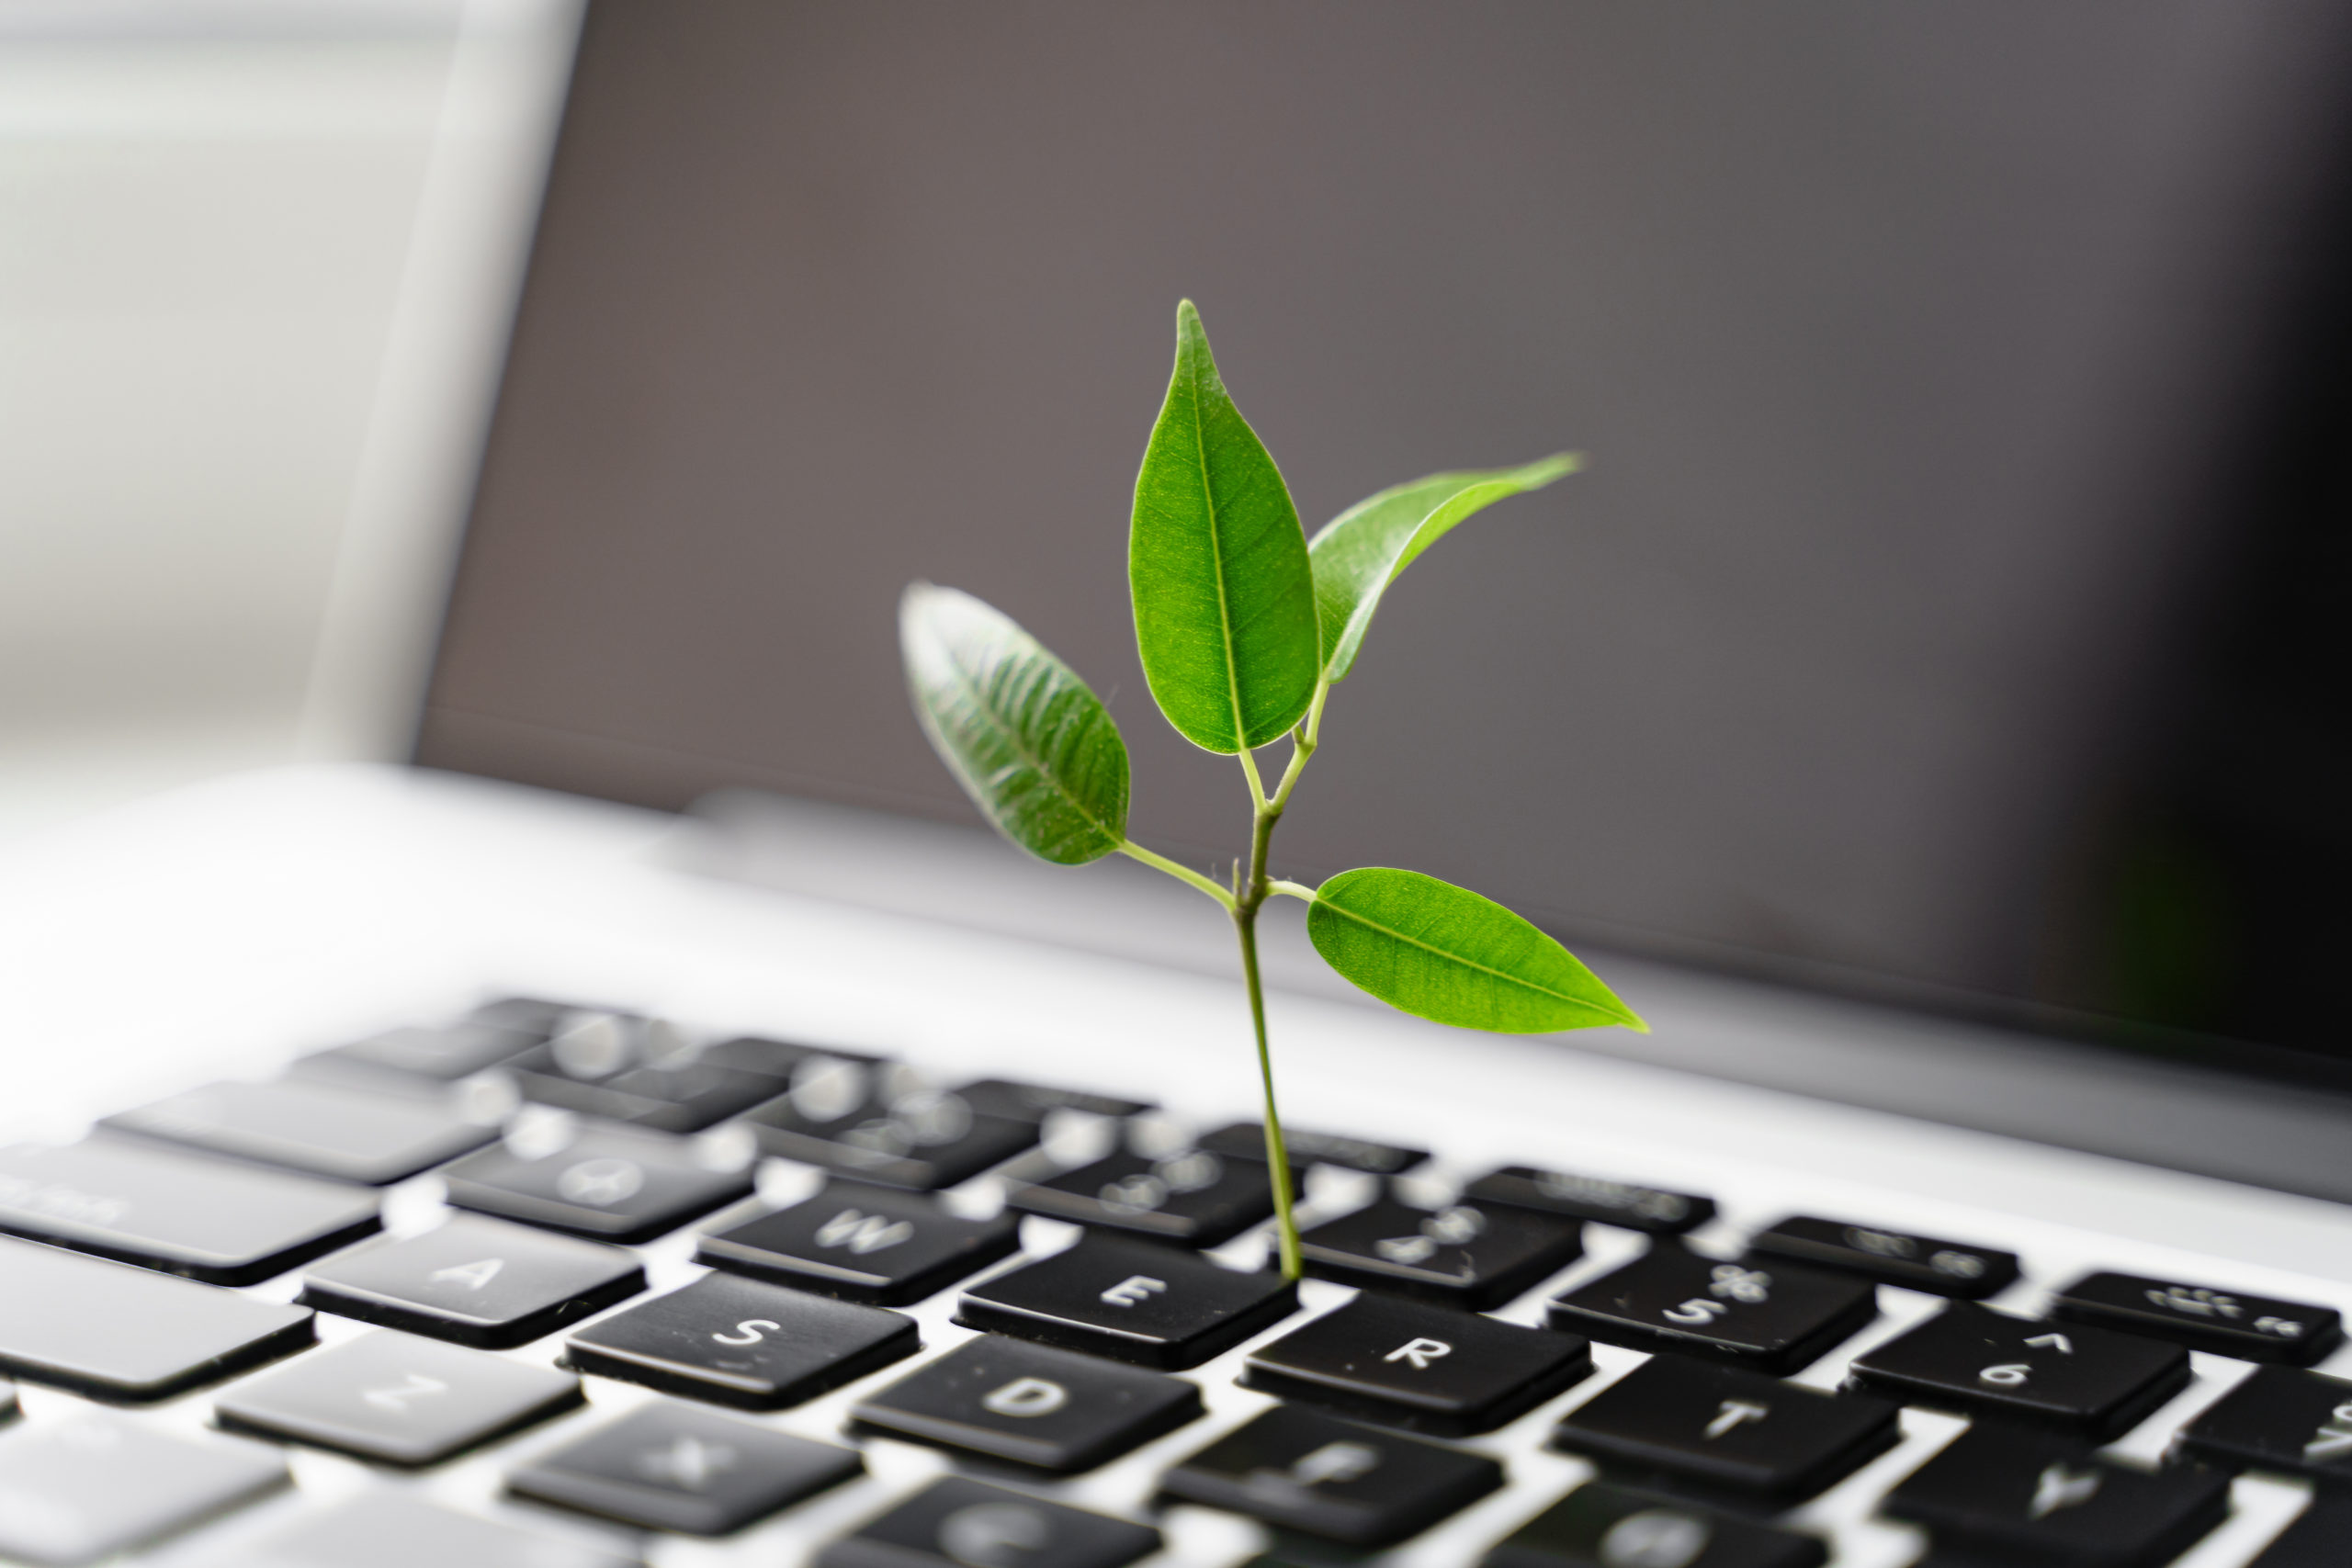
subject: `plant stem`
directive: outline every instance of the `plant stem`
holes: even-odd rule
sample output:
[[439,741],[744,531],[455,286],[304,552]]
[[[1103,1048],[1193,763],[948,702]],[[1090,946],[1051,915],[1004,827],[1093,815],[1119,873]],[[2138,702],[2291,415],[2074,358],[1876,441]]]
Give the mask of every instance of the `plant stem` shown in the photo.
[[1120,843],[1118,852],[1176,878],[1211,897],[1230,912],[1235,908],[1234,897],[1210,878],[1185,866],[1130,841]]

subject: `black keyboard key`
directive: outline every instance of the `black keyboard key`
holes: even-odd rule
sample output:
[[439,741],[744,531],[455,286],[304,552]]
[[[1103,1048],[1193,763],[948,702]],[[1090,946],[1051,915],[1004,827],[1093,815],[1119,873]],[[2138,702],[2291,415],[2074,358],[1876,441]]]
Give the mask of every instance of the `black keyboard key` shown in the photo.
[[[1152,1157],[1124,1149],[1089,1164],[1013,1188],[1006,1201],[1015,1209],[1093,1226],[1133,1233],[1194,1247],[1214,1247],[1271,1216],[1273,1203],[1267,1168],[1261,1160],[1229,1159],[1196,1148]],[[1294,1191],[1303,1187],[1303,1173],[1294,1172]]]
[[541,1036],[484,1022],[468,1021],[439,1027],[412,1027],[396,1029],[300,1058],[291,1069],[300,1077],[351,1082],[371,1088],[397,1088],[418,1093],[435,1090],[514,1059],[537,1043]]
[[547,1041],[510,1061],[504,1068],[525,1099],[605,1120],[627,1122],[676,1134],[696,1132],[786,1092],[781,1056],[754,1066],[740,1062],[745,1053],[733,1043],[708,1047],[691,1041],[668,1021],[616,1013],[577,1013],[561,1021]]
[[389,1330],[376,1330],[237,1384],[216,1401],[216,1419],[223,1428],[306,1444],[390,1465],[414,1468],[434,1463],[582,1403],[579,1380],[563,1373],[469,1348]]
[[1512,1210],[1488,1210],[1459,1202],[1436,1211],[1414,1207],[1385,1195],[1366,1207],[1312,1226],[1302,1236],[1303,1258],[1307,1273],[1362,1288],[1392,1292],[1476,1310],[1498,1306],[1532,1287],[1581,1256],[1581,1225],[1578,1222]]
[[2230,1293],[2154,1278],[2098,1271],[2080,1279],[2059,1292],[2050,1311],[2054,1317],[2172,1341],[2189,1348],[2244,1359],[2296,1366],[2314,1366],[2344,1340],[2340,1314],[2334,1308]]
[[1110,1118],[1125,1118],[1157,1109],[1154,1103],[1085,1090],[992,1077],[965,1085],[956,1091],[976,1113],[1041,1123],[1054,1111],[1065,1110]]
[[263,1302],[204,1284],[26,1242],[0,1238],[0,1371],[113,1402],[147,1402],[164,1398],[313,1344],[312,1313],[303,1308]]
[[503,1348],[533,1340],[645,1289],[643,1270],[635,1257],[620,1249],[461,1213],[429,1234],[381,1240],[316,1264],[304,1277],[303,1303],[351,1318],[483,1348]]
[[1894,1445],[1899,1438],[1897,1405],[1871,1397],[1825,1393],[1737,1369],[1712,1366],[1678,1356],[1657,1355],[1566,1416],[1552,1438],[1553,1445],[1627,1471],[1661,1475],[1747,1496],[1792,1501],[1815,1495]]
[[1121,1568],[1160,1549],[1161,1535],[1151,1528],[1066,1506],[968,1479],[949,1476],[820,1550],[813,1568]]
[[2097,1460],[2062,1441],[1996,1425],[1970,1428],[1900,1483],[1882,1505],[1887,1515],[1926,1527],[1939,1542],[1997,1555],[2000,1561],[2098,1568],[2135,1568],[2169,1562],[2221,1522],[2228,1511],[2228,1479],[2218,1472],[2191,1467],[2148,1474]]
[[631,1527],[703,1536],[725,1535],[863,1473],[863,1461],[854,1450],[791,1435],[696,1405],[658,1400],[529,1463],[508,1477],[508,1489],[518,1495],[610,1518]]
[[477,1005],[468,1012],[464,1021],[525,1033],[535,1041],[546,1040],[571,1019],[583,1014],[616,1013],[616,1010],[570,1001],[519,996],[495,998]]
[[1848,1386],[1917,1404],[2065,1428],[2104,1442],[2120,1435],[2188,1384],[2190,1372],[2187,1353],[2179,1347],[2092,1327],[2022,1318],[1979,1306],[1956,1304],[1853,1361]]
[[[1307,1130],[1284,1128],[1285,1154],[1295,1165],[1320,1164],[1382,1176],[1397,1175],[1430,1159],[1428,1150]],[[1255,1121],[1227,1124],[1205,1134],[1197,1141],[1198,1148],[1224,1156],[1267,1162],[1263,1124]]]
[[1592,1364],[1589,1342],[1576,1336],[1532,1328],[1390,1296],[1367,1293],[1251,1352],[1242,1382],[1261,1392],[1320,1405],[1347,1416],[1447,1438],[1486,1432],[1504,1424],[1589,1375]]
[[529,1155],[502,1145],[466,1157],[445,1173],[451,1205],[594,1238],[631,1245],[659,1235],[750,1191],[753,1180],[748,1168],[717,1166],[701,1157],[696,1144],[647,1134],[590,1131],[557,1152]]
[[765,1154],[830,1168],[871,1182],[924,1192],[956,1185],[1036,1145],[1042,1134],[1037,1120],[999,1116],[975,1111],[960,1095],[923,1087],[903,1069],[829,1059],[803,1063],[794,1071],[790,1090],[743,1118]]
[[1204,1414],[1199,1389],[1188,1382],[1066,1351],[995,1336],[983,1335],[854,1404],[851,1418],[866,1428],[1059,1473],[1090,1470]]
[[1361,1547],[1385,1546],[1412,1536],[1502,1485],[1503,1471],[1494,1460],[1289,1406],[1277,1406],[1191,1456],[1161,1478],[1163,1496],[1247,1515],[1268,1524]]
[[377,1196],[362,1190],[148,1147],[128,1140],[93,1138],[65,1146],[19,1145],[0,1150],[0,1231],[220,1284],[255,1283],[378,1230]]
[[246,1560],[259,1568],[639,1568],[639,1559],[617,1551],[462,1515],[422,1500],[408,1492],[387,1490],[368,1493],[265,1539]]
[[1487,1205],[1520,1209],[1612,1225],[1658,1235],[1679,1235],[1710,1221],[1717,1211],[1709,1198],[1574,1173],[1516,1165],[1498,1169],[1473,1181],[1463,1190],[1464,1199]]
[[1797,1371],[1869,1323],[1876,1313],[1874,1286],[1866,1281],[1788,1265],[1765,1269],[1703,1258],[1671,1245],[1659,1245],[1644,1256],[1551,1302],[1547,1320],[1553,1327],[1588,1334],[1592,1339],[1649,1350],[1673,1351],[1776,1375]]
[[1812,1536],[1724,1517],[1686,1502],[1598,1482],[1581,1486],[1498,1544],[1483,1560],[1482,1568],[1817,1568],[1828,1559],[1825,1542]]
[[2019,1262],[2014,1253],[1814,1216],[1792,1216],[1755,1235],[1748,1244],[1749,1258],[1800,1262],[1862,1276],[1880,1282],[1965,1300],[1983,1300],[2006,1289],[2018,1279]]
[[842,1299],[884,1305],[902,1304],[928,1297],[1011,1254],[1018,1245],[1017,1221],[1008,1214],[979,1222],[951,1216],[927,1197],[836,1180],[810,1199],[699,1238],[698,1260],[710,1266]]
[[2188,1425],[2177,1438],[2178,1451],[2188,1458],[2229,1469],[2267,1471],[2303,1477],[2328,1490],[2352,1491],[2352,1380],[2277,1367],[2258,1367],[2231,1392]]
[[796,1404],[916,1352],[922,1347],[915,1321],[895,1312],[824,1298],[725,1274],[710,1274],[675,1292],[639,1303],[572,1335],[567,1341],[566,1361],[577,1371],[634,1382],[665,1392],[752,1410],[772,1410]]
[[15,1388],[7,1383],[0,1383],[0,1426],[4,1426],[15,1419],[18,1413],[18,1401]]
[[461,1118],[428,1101],[368,1094],[329,1085],[288,1080],[264,1084],[224,1082],[185,1092],[103,1121],[107,1129],[348,1182],[379,1186],[400,1180],[481,1147],[497,1135],[494,1129]]
[[2318,1500],[2273,1541],[2266,1551],[2248,1564],[2246,1568],[2342,1568],[2352,1562],[2352,1503],[2324,1498]]
[[955,1320],[961,1325],[1165,1371],[1193,1367],[1271,1325],[1297,1310],[1297,1287],[1265,1273],[1240,1273],[1172,1249],[1100,1234],[1086,1235],[1072,1248],[995,1278],[963,1293]]
[[262,1445],[219,1438],[195,1439],[157,1432],[111,1415],[89,1413],[0,1432],[0,1558],[42,1565],[83,1564],[110,1558],[241,1506],[288,1483],[284,1456]]

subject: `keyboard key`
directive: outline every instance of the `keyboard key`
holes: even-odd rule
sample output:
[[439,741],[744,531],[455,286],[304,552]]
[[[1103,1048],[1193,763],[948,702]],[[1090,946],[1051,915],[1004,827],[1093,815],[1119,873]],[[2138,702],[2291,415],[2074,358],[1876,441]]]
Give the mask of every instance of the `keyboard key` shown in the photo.
[[1012,1254],[1018,1245],[1017,1222],[1009,1214],[980,1222],[950,1216],[926,1197],[835,1180],[811,1199],[700,1238],[697,1260],[714,1267],[842,1299],[891,1306],[923,1299]]
[[0,1426],[4,1426],[15,1419],[18,1413],[18,1400],[14,1387],[6,1383],[0,1383]]
[[105,1128],[340,1180],[379,1186],[398,1181],[482,1146],[496,1136],[495,1129],[461,1119],[429,1102],[362,1093],[331,1086],[293,1080],[261,1084],[224,1082],[186,1092],[104,1120]]
[[631,1245],[659,1235],[750,1191],[752,1179],[749,1168],[718,1168],[698,1157],[697,1145],[647,1134],[589,1132],[556,1152],[530,1156],[501,1145],[468,1156],[445,1172],[450,1204],[595,1239]]
[[2096,1328],[2022,1318],[1979,1306],[1956,1304],[1855,1360],[1849,1371],[1849,1386],[1912,1403],[2067,1428],[2103,1441],[2118,1437],[2185,1387],[2191,1377],[2188,1356],[2179,1347]]
[[17,1240],[0,1239],[0,1371],[119,1403],[160,1400],[313,1344],[312,1313],[303,1308],[263,1302],[187,1280]]
[[358,1189],[143,1146],[127,1140],[92,1138],[66,1146],[20,1145],[0,1149],[0,1230],[221,1285],[255,1283],[379,1229],[377,1197]]
[[247,1503],[288,1483],[288,1467],[282,1454],[261,1445],[220,1437],[196,1439],[155,1432],[112,1415],[87,1413],[0,1432],[0,1558],[42,1565],[83,1564],[119,1554]]
[[1513,1165],[1473,1180],[1464,1190],[1464,1198],[1486,1205],[1525,1210],[1627,1228],[1657,1235],[1679,1235],[1710,1221],[1717,1211],[1709,1198],[1561,1171]]
[[402,1027],[300,1058],[290,1070],[300,1077],[358,1083],[372,1088],[397,1087],[415,1090],[435,1089],[505,1063],[533,1047],[543,1036],[476,1021],[434,1028]]
[[1384,1196],[1366,1207],[1312,1226],[1301,1236],[1305,1267],[1314,1276],[1372,1290],[1387,1291],[1476,1310],[1501,1305],[1574,1261],[1582,1253],[1579,1222],[1511,1210],[1487,1210],[1459,1202],[1432,1212]]
[[1828,1558],[1824,1541],[1811,1536],[1727,1518],[1681,1501],[1612,1484],[1596,1483],[1581,1486],[1498,1544],[1483,1560],[1482,1568],[1819,1568]]
[[708,1046],[692,1041],[668,1021],[612,1013],[579,1012],[563,1019],[547,1039],[503,1066],[524,1098],[601,1119],[632,1123],[672,1134],[695,1133],[786,1092],[787,1047],[754,1054],[735,1041]]
[[1748,1244],[1749,1259],[1791,1260],[1858,1275],[1887,1284],[1962,1299],[1979,1300],[1993,1296],[2018,1280],[2020,1267],[2014,1253],[1812,1216],[1792,1216],[1755,1235]]
[[2330,1354],[2344,1339],[2340,1314],[2334,1308],[2224,1292],[2154,1278],[2099,1271],[2086,1276],[2060,1291],[2050,1311],[2053,1317],[2172,1341],[2192,1348],[2254,1361],[2311,1367]]
[[1493,1460],[1338,1419],[1294,1406],[1277,1406],[1193,1455],[1161,1479],[1163,1496],[1247,1515],[1269,1524],[1362,1547],[1385,1546],[1410,1537],[1502,1485],[1503,1471]]
[[1074,1247],[966,1291],[954,1321],[965,1325],[1161,1370],[1193,1368],[1297,1311],[1297,1287],[1265,1273],[1242,1273],[1170,1248],[1093,1233]]
[[956,1185],[1036,1145],[1042,1134],[1038,1121],[976,1112],[959,1095],[926,1088],[904,1070],[818,1058],[795,1068],[790,1091],[748,1114],[741,1123],[752,1132],[765,1154],[841,1171],[866,1181],[924,1192]]
[[956,1091],[976,1113],[1041,1123],[1053,1111],[1066,1110],[1111,1118],[1125,1118],[1157,1109],[1153,1102],[1131,1100],[1091,1091],[992,1077],[965,1085]]
[[2352,1504],[2324,1498],[2317,1501],[2246,1568],[2342,1568],[2352,1562]]
[[265,1540],[243,1557],[244,1568],[416,1568],[420,1563],[447,1568],[639,1568],[639,1560],[613,1551],[455,1513],[402,1492],[385,1490],[366,1494]]
[[922,1347],[915,1321],[895,1312],[831,1300],[725,1274],[710,1274],[675,1292],[641,1303],[575,1334],[567,1340],[567,1361],[576,1371],[637,1382],[664,1392],[752,1410],[775,1410],[800,1403],[916,1352]]
[[949,1476],[822,1549],[813,1568],[1120,1568],[1160,1549],[1161,1535],[1151,1528],[1057,1505],[973,1480]]
[[1876,1313],[1874,1287],[1868,1282],[1787,1265],[1763,1269],[1706,1258],[1671,1245],[1659,1245],[1644,1256],[1551,1302],[1546,1317],[1552,1327],[1587,1334],[1595,1340],[1650,1350],[1674,1351],[1775,1375],[1797,1371],[1869,1323]]
[[582,1403],[578,1379],[548,1369],[390,1330],[379,1330],[327,1348],[237,1385],[217,1401],[216,1416],[222,1428],[294,1441],[391,1465],[427,1466]]
[[983,1335],[854,1404],[852,1419],[866,1428],[1059,1473],[1087,1471],[1204,1415],[1199,1388],[1190,1382],[1070,1352],[994,1336]]
[[300,1299],[305,1304],[359,1320],[482,1348],[503,1348],[533,1340],[645,1289],[643,1270],[634,1256],[616,1248],[461,1213],[429,1234],[381,1240],[329,1259],[307,1271]]
[[1674,1355],[1657,1355],[1566,1416],[1552,1438],[1553,1446],[1634,1472],[1668,1476],[1747,1496],[1789,1501],[1812,1496],[1894,1445],[1899,1438],[1896,1404],[1871,1397],[1824,1393],[1738,1369],[1713,1366]]
[[[1261,1160],[1229,1159],[1200,1149],[1186,1149],[1154,1158],[1124,1149],[1097,1161],[1013,1189],[1006,1200],[1012,1208],[1088,1225],[1138,1234],[1194,1247],[1214,1247],[1272,1215],[1272,1199],[1267,1167]],[[1303,1173],[1294,1172],[1294,1191],[1303,1187]]]
[[1447,1438],[1486,1432],[1504,1424],[1589,1375],[1592,1364],[1589,1342],[1577,1336],[1527,1327],[1395,1297],[1366,1293],[1251,1353],[1241,1382],[1261,1392],[1328,1407],[1343,1415]]
[[637,1528],[705,1536],[725,1535],[863,1473],[863,1460],[854,1450],[788,1434],[695,1405],[658,1400],[538,1459],[508,1477],[508,1489],[519,1495],[604,1517]]
[[[1389,1145],[1374,1141],[1285,1127],[1285,1152],[1295,1165],[1317,1163],[1382,1176],[1398,1174],[1429,1160],[1429,1150]],[[1200,1137],[1197,1147],[1224,1157],[1250,1159],[1267,1164],[1263,1124],[1255,1121],[1227,1124]]]
[[2185,1427],[2177,1439],[2178,1451],[2188,1458],[2231,1470],[2269,1471],[2308,1478],[2324,1488],[2352,1491],[2352,1381],[2284,1368],[2260,1367]]
[[2120,1568],[2167,1562],[2218,1525],[2228,1511],[2228,1481],[2221,1473],[2194,1467],[2148,1474],[2099,1461],[2061,1440],[1995,1424],[1968,1429],[1897,1486],[1882,1506],[1891,1517],[1927,1527],[1938,1541],[1999,1554],[2002,1561]]

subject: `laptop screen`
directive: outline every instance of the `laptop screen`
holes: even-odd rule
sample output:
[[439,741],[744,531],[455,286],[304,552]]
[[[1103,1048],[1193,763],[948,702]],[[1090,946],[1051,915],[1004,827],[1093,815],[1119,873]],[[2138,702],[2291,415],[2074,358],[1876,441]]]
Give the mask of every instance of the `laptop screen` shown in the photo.
[[1275,858],[1301,880],[1363,863],[1408,865],[1484,891],[1586,943],[2280,1072],[2352,1076],[2330,985],[2346,949],[2352,667],[2325,612],[2352,584],[2341,521],[2343,21],[2286,0],[2096,0],[2049,7],[1632,6],[1507,0],[1466,9],[1383,0],[1215,4],[597,4],[591,8],[417,752],[424,763],[673,809],[734,785],[971,821],[910,716],[896,655],[895,600],[914,577],[969,589],[1030,627],[1106,698],[1135,755],[1134,836],[1187,860],[1230,856],[1248,805],[1235,769],[1170,731],[1144,686],[1126,603],[1125,542],[1136,469],[1170,369],[1176,300],[1198,301],[1235,399],[1279,460],[1309,531],[1361,496],[1419,474],[1582,451],[1587,472],[1478,516],[1413,567],[1334,702]]

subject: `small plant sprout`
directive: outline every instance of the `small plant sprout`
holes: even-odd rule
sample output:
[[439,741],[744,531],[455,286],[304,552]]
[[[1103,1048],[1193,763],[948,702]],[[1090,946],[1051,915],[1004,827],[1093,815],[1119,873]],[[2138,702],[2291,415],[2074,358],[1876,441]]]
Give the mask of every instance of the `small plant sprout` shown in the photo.
[[[1348,981],[1401,1010],[1443,1023],[1494,1032],[1543,1032],[1603,1025],[1647,1027],[1574,955],[1526,919],[1477,894],[1420,873],[1378,866],[1345,871],[1314,888],[1269,875],[1270,840],[1317,748],[1330,691],[1350,674],[1385,591],[1423,551],[1475,512],[1574,472],[1580,459],[1565,454],[1513,468],[1432,475],[1374,494],[1306,538],[1281,472],[1224,388],[1195,307],[1178,307],[1176,366],[1136,481],[1128,569],[1138,649],[1151,693],[1170,724],[1201,749],[1237,757],[1252,811],[1247,853],[1222,882],[1136,843],[1127,835],[1130,760],[1114,718],[1080,678],[1007,616],[965,592],[916,581],[899,606],[903,656],[917,715],[933,745],[985,817],[1012,843],[1051,863],[1076,865],[1123,853],[1184,883],[1221,907],[1235,926],[1263,1088],[1265,1141],[1284,1277],[1302,1273],[1291,1178],[1275,1095],[1256,936],[1258,912],[1276,894],[1304,900],[1313,946]],[[1271,790],[1254,752],[1286,737],[1290,750]]]

